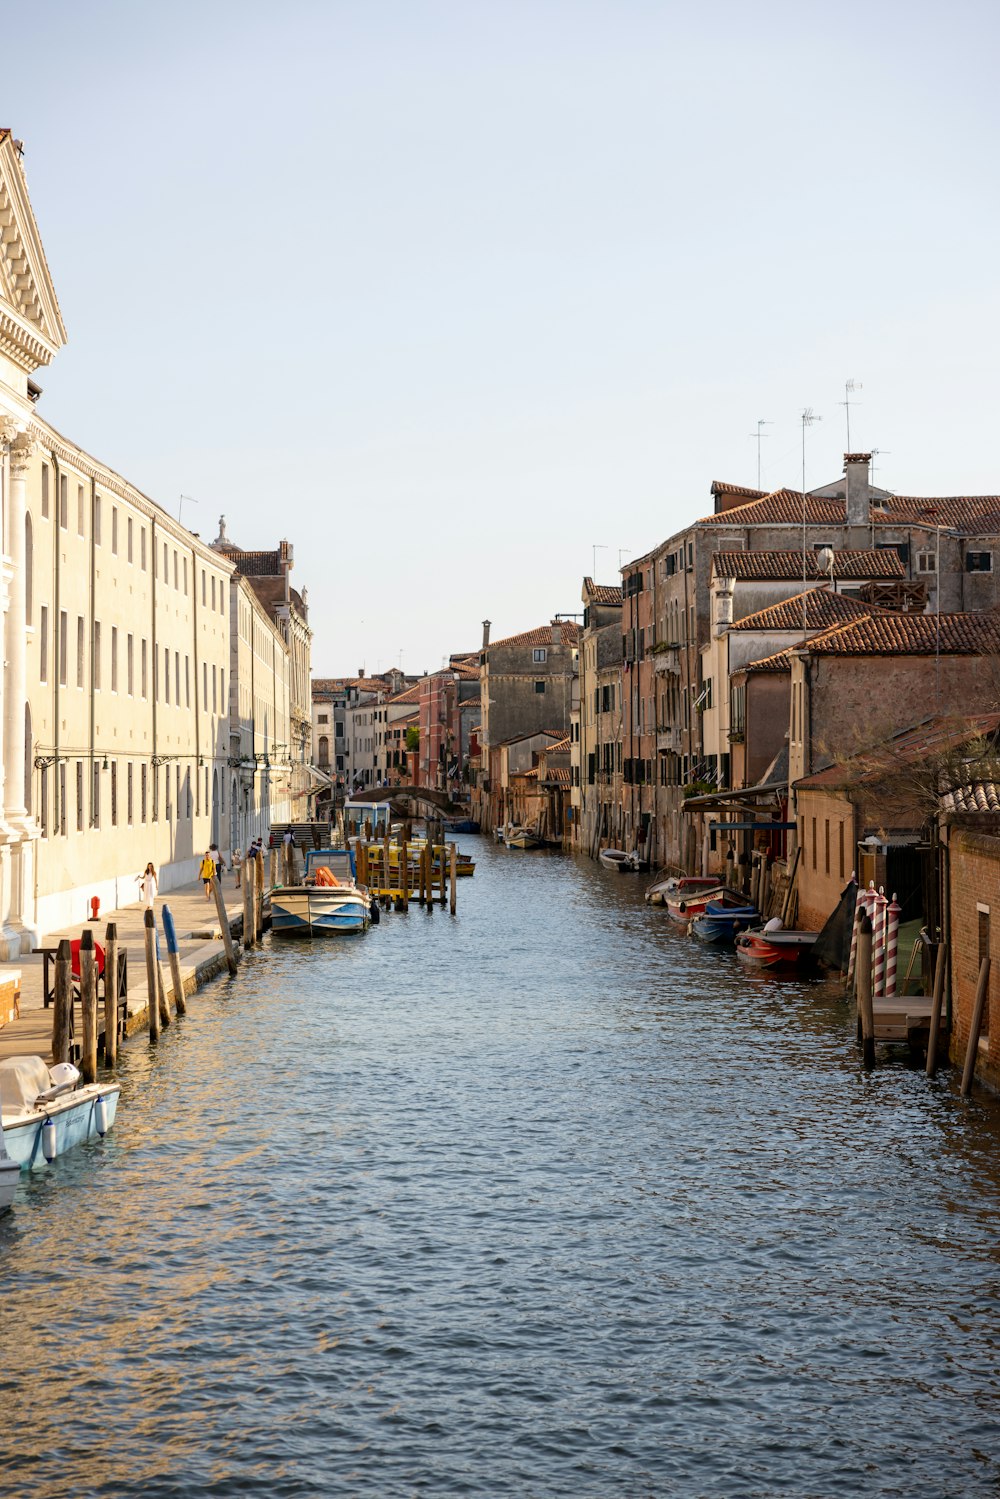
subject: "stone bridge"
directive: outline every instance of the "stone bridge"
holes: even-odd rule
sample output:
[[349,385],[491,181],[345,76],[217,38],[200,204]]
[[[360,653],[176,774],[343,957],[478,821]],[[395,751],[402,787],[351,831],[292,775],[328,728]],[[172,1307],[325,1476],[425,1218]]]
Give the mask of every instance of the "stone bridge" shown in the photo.
[[[411,815],[413,807],[420,805],[445,815],[461,815],[468,812],[467,806],[453,801],[446,792],[427,787],[415,786],[392,786],[394,787],[369,788],[357,795],[357,801],[370,803],[388,801],[400,817]],[[344,815],[350,817],[353,798],[348,798],[344,805]]]

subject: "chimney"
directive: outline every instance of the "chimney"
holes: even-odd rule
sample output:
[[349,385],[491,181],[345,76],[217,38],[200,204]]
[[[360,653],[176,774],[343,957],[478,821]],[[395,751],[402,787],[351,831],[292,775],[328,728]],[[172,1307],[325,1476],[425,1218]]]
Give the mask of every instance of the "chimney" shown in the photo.
[[715,582],[714,588],[717,606],[716,617],[717,635],[724,635],[733,622],[733,597],[736,579],[729,577],[718,577]]
[[482,650],[485,651],[489,646],[491,622],[487,620],[482,621],[483,627]]
[[844,455],[846,482],[846,521],[848,525],[868,525],[870,518],[870,496],[869,467],[871,459],[871,453],[850,453]]
[[557,617],[551,621],[551,644],[553,649],[557,649],[561,646],[562,642],[561,623]]
[[360,667],[357,674],[359,679],[363,679],[365,675],[365,667]]

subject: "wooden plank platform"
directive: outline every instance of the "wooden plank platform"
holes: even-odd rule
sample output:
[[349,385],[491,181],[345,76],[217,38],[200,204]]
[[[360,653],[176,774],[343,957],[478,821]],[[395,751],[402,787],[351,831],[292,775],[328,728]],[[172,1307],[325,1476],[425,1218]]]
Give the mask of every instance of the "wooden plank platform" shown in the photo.
[[931,996],[913,995],[893,999],[879,998],[874,1001],[874,1032],[876,1041],[893,1042],[904,1044],[922,1044],[930,1025],[932,1002]]

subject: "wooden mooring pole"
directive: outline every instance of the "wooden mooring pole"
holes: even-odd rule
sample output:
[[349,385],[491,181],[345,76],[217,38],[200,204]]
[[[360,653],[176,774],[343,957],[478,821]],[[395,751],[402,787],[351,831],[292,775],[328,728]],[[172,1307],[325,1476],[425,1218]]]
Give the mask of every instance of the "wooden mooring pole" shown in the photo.
[[118,1033],[118,950],[117,927],[115,923],[109,922],[106,928],[105,940],[104,999],[104,1049],[105,1065],[112,1067],[116,1066]]
[[457,846],[453,841],[449,846],[450,880],[450,914],[456,914],[457,902]]
[[62,938],[58,944],[55,965],[53,1008],[53,1036],[52,1051],[54,1063],[67,1062],[69,1058],[73,998],[71,946],[68,938]]
[[984,1011],[989,988],[989,981],[991,962],[990,957],[985,957],[981,960],[976,994],[961,1086],[961,1096],[968,1096],[973,1080]]
[[147,983],[147,996],[149,1035],[150,1041],[158,1041],[160,1034],[160,1025],[158,999],[155,947],[155,920],[153,911],[147,909],[144,915],[144,936]]
[[169,906],[163,905],[161,912],[171,974],[175,1007],[178,1016],[186,1015],[186,1004],[180,964],[179,948],[174,921]]
[[263,911],[265,871],[264,864],[263,850],[259,848],[255,858],[255,889],[254,893],[255,903],[254,926],[256,943],[260,945],[263,939]]
[[80,1069],[84,1083],[94,1083],[97,1076],[97,971],[93,930],[88,927],[82,932],[79,951],[80,965],[81,1034],[80,1045]]
[[934,976],[932,1004],[926,1060],[926,1075],[932,1079],[936,1073],[937,1055],[947,958],[947,944],[940,942],[937,948]]
[[863,1057],[863,1064],[866,1070],[871,1070],[875,1064],[874,1018],[872,992],[872,925],[866,910],[859,927],[855,972],[859,1026]]
[[226,958],[227,965],[230,975],[235,975],[238,967],[234,944],[227,915],[220,881],[217,874],[212,881],[212,887]]
[[446,851],[443,841],[437,845],[439,860],[439,872],[440,876],[439,889],[439,902],[442,907],[446,904],[447,894],[447,874]]
[[256,859],[251,856],[245,860],[243,875],[243,944],[245,949],[254,946],[254,913],[255,909],[254,890],[254,880],[256,869]]
[[165,1029],[171,1024],[171,1013],[167,999],[162,966],[159,937],[154,925],[154,940],[158,1006],[161,1028]]

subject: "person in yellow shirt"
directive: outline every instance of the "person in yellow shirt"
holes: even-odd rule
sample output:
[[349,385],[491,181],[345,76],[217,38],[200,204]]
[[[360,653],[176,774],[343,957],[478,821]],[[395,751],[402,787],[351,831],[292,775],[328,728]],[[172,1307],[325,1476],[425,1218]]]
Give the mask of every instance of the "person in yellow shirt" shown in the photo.
[[203,881],[206,901],[211,898],[212,891],[211,887],[216,871],[215,863],[210,852],[206,852],[201,862],[200,869],[200,877]]

